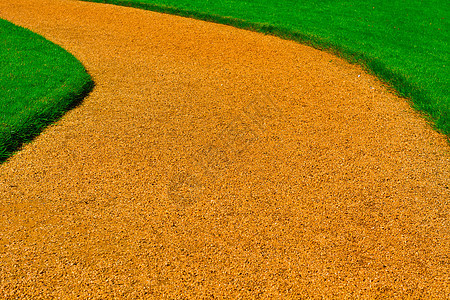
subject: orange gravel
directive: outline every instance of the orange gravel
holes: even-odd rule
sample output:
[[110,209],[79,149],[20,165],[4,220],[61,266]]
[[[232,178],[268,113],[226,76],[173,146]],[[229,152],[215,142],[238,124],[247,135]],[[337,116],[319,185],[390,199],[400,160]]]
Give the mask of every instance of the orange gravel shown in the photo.
[[403,100],[390,93],[378,80],[334,56],[289,41],[211,23],[128,8],[66,0],[0,0],[0,17],[31,29],[65,48],[82,61],[97,83],[92,95],[0,167],[0,299],[72,298],[101,299],[302,298],[381,298],[401,297],[445,299],[450,296],[449,253],[450,148],[444,136],[437,133]]

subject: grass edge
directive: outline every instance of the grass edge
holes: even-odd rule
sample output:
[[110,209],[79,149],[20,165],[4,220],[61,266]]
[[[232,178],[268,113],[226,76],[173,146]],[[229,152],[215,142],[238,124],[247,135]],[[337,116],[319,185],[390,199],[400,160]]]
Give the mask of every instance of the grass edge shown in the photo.
[[60,119],[65,113],[79,105],[82,101],[93,89],[95,84],[91,76],[81,62],[72,54],[60,46],[47,39],[43,36],[24,27],[5,20],[9,23],[21,29],[25,30],[42,39],[63,51],[78,65],[78,70],[67,77],[61,87],[55,89],[36,101],[37,103],[42,101],[48,103],[45,105],[34,105],[32,109],[25,114],[17,117],[16,122],[0,127],[0,165],[5,162],[25,145],[30,142],[42,132],[46,128]]
[[361,66],[363,70],[369,74],[376,76],[389,90],[398,96],[404,98],[422,117],[434,130],[444,135],[450,145],[450,112],[445,110],[438,110],[434,109],[429,105],[434,101],[427,91],[408,81],[407,76],[393,70],[377,59],[364,54],[356,52],[346,47],[332,43],[321,37],[296,31],[270,24],[252,22],[240,19],[168,6],[156,4],[143,3],[124,0],[79,0],[79,1],[109,4],[148,10],[156,12],[170,14],[220,24],[232,26],[238,28],[275,36],[283,39],[297,42],[334,55],[343,59],[352,64],[357,64]]

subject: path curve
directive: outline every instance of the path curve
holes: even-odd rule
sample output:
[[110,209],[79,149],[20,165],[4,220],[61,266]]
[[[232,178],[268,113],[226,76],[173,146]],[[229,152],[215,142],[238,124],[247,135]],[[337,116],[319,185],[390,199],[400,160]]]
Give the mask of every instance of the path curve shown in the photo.
[[39,298],[58,297],[87,299],[116,298],[276,298],[366,296],[403,296],[443,298],[449,295],[449,243],[450,153],[445,138],[432,130],[405,102],[388,92],[375,78],[329,54],[273,37],[195,20],[121,7],[66,0],[1,0],[0,17],[26,27],[63,46],[81,60],[98,85],[85,101],[0,167],[0,298]]

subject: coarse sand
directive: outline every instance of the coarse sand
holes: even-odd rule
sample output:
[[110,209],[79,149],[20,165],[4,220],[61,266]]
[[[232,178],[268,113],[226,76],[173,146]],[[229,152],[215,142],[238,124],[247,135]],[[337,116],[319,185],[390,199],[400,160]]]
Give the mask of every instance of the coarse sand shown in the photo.
[[35,31],[70,51],[84,64],[96,83],[94,91],[80,104],[0,167],[0,299],[191,299],[387,298],[448,299],[450,293],[449,250],[450,148],[446,138],[433,130],[407,103],[387,90],[376,78],[334,56],[293,42],[226,26],[130,8],[68,0],[0,0],[0,17]]

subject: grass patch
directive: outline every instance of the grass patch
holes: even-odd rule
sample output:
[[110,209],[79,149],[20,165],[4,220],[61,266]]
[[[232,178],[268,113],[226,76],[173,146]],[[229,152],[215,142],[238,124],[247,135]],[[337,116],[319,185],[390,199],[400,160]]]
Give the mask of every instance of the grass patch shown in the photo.
[[353,63],[357,63],[395,89],[399,95],[408,98],[415,109],[426,113],[426,117],[436,129],[450,137],[450,100],[448,91],[450,75],[448,69],[449,51],[449,19],[450,3],[437,0],[376,0],[372,1],[350,0],[301,1],[289,0],[83,0],[87,1],[128,6],[173,14],[230,25],[274,35],[287,39],[291,39],[340,56]]
[[93,88],[93,82],[79,61],[65,50],[42,37],[26,29],[17,26],[0,18],[0,163],[2,163],[23,145],[41,132],[46,126],[60,118],[65,112],[78,104]]

